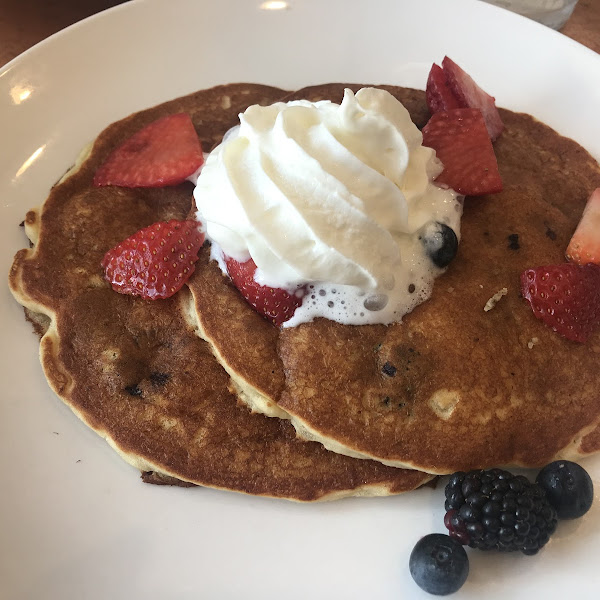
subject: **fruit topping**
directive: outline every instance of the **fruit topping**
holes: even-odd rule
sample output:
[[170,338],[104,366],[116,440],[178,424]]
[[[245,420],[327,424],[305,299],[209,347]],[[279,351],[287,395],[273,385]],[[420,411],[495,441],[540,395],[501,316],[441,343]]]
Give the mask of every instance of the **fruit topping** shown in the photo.
[[434,533],[427,535],[419,540],[412,551],[409,560],[409,567],[410,573],[417,585],[430,594],[439,595],[447,595],[455,592],[462,587],[467,578],[469,571],[469,563],[467,555],[461,544],[447,535]]
[[551,463],[542,469],[536,478],[536,482],[544,489],[549,502],[555,509],[559,519],[574,519],[583,516],[591,507],[593,500],[593,483],[587,471],[577,464],[567,460],[560,460]]
[[427,105],[431,114],[442,111],[446,111],[451,109],[465,107],[460,105],[457,98],[449,87],[446,75],[441,67],[434,63],[431,68],[427,81],[426,88],[426,99]]
[[95,186],[115,185],[125,187],[160,187],[179,184],[200,168],[204,161],[201,146],[189,114],[179,113],[161,118],[151,123],[130,137],[113,151],[95,173],[93,182]]
[[600,188],[596,188],[592,193],[583,212],[581,219],[573,236],[567,248],[566,255],[567,259],[579,264],[585,264],[590,263],[600,264]]
[[450,536],[472,547],[484,550],[495,549],[502,551],[520,551],[527,555],[534,554],[547,543],[557,524],[556,512],[547,500],[543,489],[539,485],[531,483],[525,476],[516,476],[499,468],[486,471],[482,470],[454,473],[445,489],[446,500],[445,507],[447,511],[445,520]]
[[442,67],[433,64],[429,74],[426,90],[426,98],[429,109],[432,114],[441,111],[445,111],[456,108],[473,108],[481,111],[491,140],[497,139],[504,127],[495,103],[495,99],[480,88],[470,76],[452,60],[446,56],[442,62]]
[[252,307],[277,326],[281,325],[292,317],[295,311],[302,303],[302,299],[305,293],[304,288],[300,288],[294,292],[290,293],[286,290],[262,285],[257,282],[254,277],[257,266],[252,259],[241,263],[230,257],[224,257],[228,273],[233,283]]
[[540,319],[558,333],[568,339],[579,342],[585,342],[600,319],[600,266],[594,264],[580,265],[568,263],[558,265],[544,266],[528,269],[521,274],[521,293],[530,304],[535,316]]
[[468,557],[462,546],[466,545],[483,550],[520,551],[526,555],[536,554],[549,540],[556,528],[558,518],[571,519],[580,517],[588,511],[593,501],[593,485],[589,474],[577,464],[569,461],[561,460],[549,464],[539,472],[534,484],[526,478],[501,469],[461,471],[452,474],[445,488],[445,510],[444,523],[450,535],[432,534],[423,537],[414,547],[409,560],[410,573],[415,581],[423,590],[436,595],[447,595],[456,591],[464,584],[469,572]]
[[422,228],[419,238],[425,248],[427,254],[435,265],[441,268],[448,266],[455,256],[458,249],[458,239],[453,229],[444,223],[438,222],[430,222]]
[[204,241],[204,234],[200,231],[198,222],[190,220],[182,221],[172,220],[168,222],[158,222],[137,232],[106,253],[101,264],[105,272],[105,278],[111,285],[114,290],[120,293],[140,296],[146,299],[168,298],[178,291],[194,272],[199,250]]
[[480,111],[472,108],[462,108],[435,113],[423,129],[423,145],[433,148],[444,166],[444,170],[436,179],[436,183],[449,186],[459,193],[472,196],[498,192],[502,190],[502,184],[494,151]]

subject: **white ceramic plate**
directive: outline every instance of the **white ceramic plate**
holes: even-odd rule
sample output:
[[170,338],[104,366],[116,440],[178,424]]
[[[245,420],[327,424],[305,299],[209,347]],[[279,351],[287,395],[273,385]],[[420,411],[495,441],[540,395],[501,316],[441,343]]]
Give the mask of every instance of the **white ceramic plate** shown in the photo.
[[[0,175],[2,272],[7,273],[14,252],[25,244],[19,224],[27,209],[42,202],[51,184],[69,167],[81,148],[109,123],[136,110],[217,83],[252,81],[292,88],[326,81],[352,81],[423,86],[430,64],[449,54],[505,107],[533,114],[578,141],[600,159],[597,111],[600,104],[600,56],[553,31],[484,3],[465,0],[378,0],[291,0],[289,10],[260,10],[259,0],[153,1],[128,3],[78,24],[36,46],[0,71]],[[420,535],[443,530],[443,491],[426,489],[397,498],[348,500],[324,505],[301,505],[203,489],[149,487],[49,391],[37,359],[38,343],[5,285],[0,295],[3,354],[1,365],[0,430],[0,588],[5,599],[55,599],[328,598],[426,598],[408,575],[408,555]],[[459,598],[592,597],[600,585],[600,503],[597,499],[592,511],[578,522],[562,523],[550,544],[536,557],[470,552],[471,574]],[[584,461],[600,491],[600,460]]]

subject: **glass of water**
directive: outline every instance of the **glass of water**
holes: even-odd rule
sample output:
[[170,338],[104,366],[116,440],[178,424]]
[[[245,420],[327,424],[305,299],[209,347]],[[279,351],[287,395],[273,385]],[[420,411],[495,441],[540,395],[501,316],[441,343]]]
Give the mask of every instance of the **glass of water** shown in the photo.
[[554,29],[559,29],[564,25],[571,15],[578,0],[482,0],[489,3],[512,11],[541,23]]

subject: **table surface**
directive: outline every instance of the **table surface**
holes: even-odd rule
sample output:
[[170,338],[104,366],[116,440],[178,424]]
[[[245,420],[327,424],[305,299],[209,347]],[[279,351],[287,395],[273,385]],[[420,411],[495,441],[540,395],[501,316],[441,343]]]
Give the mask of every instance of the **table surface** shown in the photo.
[[[0,16],[0,67],[30,47],[54,33],[78,21],[103,10],[122,3],[122,1],[113,0],[2,0],[3,7]],[[561,32],[595,51],[600,53],[600,0],[580,0],[570,19],[562,29]]]

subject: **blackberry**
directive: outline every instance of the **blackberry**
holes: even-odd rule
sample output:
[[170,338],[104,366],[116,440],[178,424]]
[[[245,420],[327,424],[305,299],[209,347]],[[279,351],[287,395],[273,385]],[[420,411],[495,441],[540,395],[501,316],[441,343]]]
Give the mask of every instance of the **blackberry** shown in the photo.
[[557,522],[556,510],[550,505],[543,489],[537,484],[531,483],[525,476],[517,476],[500,469],[470,471],[469,473],[459,472],[452,475],[445,489],[446,503],[445,501],[446,514],[444,520],[450,536],[464,544],[484,550],[496,549],[502,551],[520,551],[527,555],[533,555],[548,542],[550,536],[555,530]]

